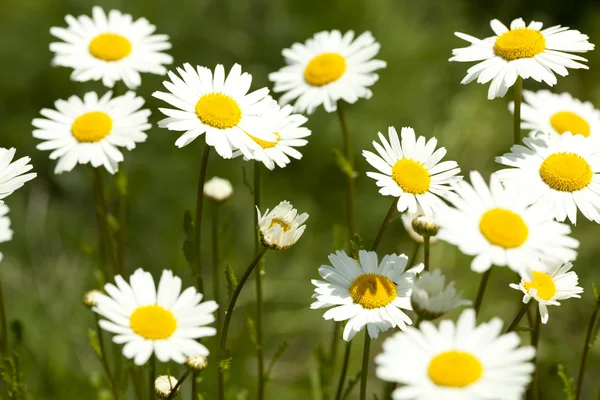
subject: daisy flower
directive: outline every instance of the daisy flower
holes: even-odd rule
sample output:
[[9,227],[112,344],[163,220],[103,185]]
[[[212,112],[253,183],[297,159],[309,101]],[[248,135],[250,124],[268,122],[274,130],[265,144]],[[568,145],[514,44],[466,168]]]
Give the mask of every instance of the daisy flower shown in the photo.
[[[256,138],[249,133],[248,134],[262,149],[253,151],[253,158],[258,161],[262,162],[268,169],[273,170],[276,166],[283,168],[291,162],[290,157],[298,160],[302,158],[302,154],[295,148],[305,146],[308,142],[304,138],[310,136],[311,132],[308,128],[302,126],[308,119],[301,114],[293,114],[293,108],[290,104],[280,108],[275,101],[272,106],[266,111],[263,117],[272,127],[273,133],[276,137],[275,141],[266,141]],[[233,156],[238,156],[242,154],[240,151],[236,151]]]
[[314,280],[310,281],[316,286],[313,297],[317,300],[310,305],[312,309],[331,307],[323,316],[324,320],[347,321],[343,334],[343,340],[349,341],[366,326],[369,336],[374,339],[380,333],[396,326],[403,330],[413,322],[401,309],[412,310],[410,298],[416,275],[423,270],[423,263],[405,271],[409,259],[404,255],[386,255],[379,264],[376,252],[368,252],[361,249],[358,261],[339,251],[328,256],[332,266],[322,265],[319,269],[319,275],[327,281]]
[[159,122],[159,126],[170,130],[186,132],[174,143],[180,148],[187,145],[202,134],[206,135],[206,144],[214,147],[220,156],[227,159],[232,158],[233,151],[239,149],[247,158],[253,158],[252,150],[259,151],[263,149],[245,132],[252,132],[255,139],[273,142],[278,139],[261,115],[275,102],[268,96],[269,90],[264,88],[248,93],[253,78],[249,73],[242,73],[240,64],[235,64],[227,76],[222,65],[217,65],[214,72],[205,67],[199,66],[195,69],[187,63],[181,68],[176,68],[181,77],[170,71],[168,75],[171,80],[162,83],[169,92],[154,92],[153,96],[166,102],[175,108],[161,108],[160,111],[168,117]]
[[157,289],[150,273],[138,268],[131,277],[128,284],[119,274],[115,278],[116,286],[111,283],[106,284],[104,288],[107,294],[98,296],[97,304],[92,310],[106,319],[100,320],[100,325],[104,330],[116,334],[112,340],[118,344],[124,344],[123,355],[129,359],[133,359],[136,365],[143,365],[154,354],[160,362],[172,360],[182,365],[190,355],[208,356],[209,352],[205,346],[193,339],[216,335],[216,329],[205,325],[212,323],[215,319],[212,313],[219,307],[215,301],[201,302],[203,295],[197,292],[194,287],[190,287],[181,292],[182,281],[169,270],[164,270]]
[[383,342],[383,352],[375,357],[376,375],[385,381],[396,382],[403,385],[395,390],[392,396],[394,400],[408,399],[481,400],[495,399],[502,400],[511,400],[520,399],[524,393],[534,370],[534,364],[531,362],[535,355],[535,348],[531,346],[519,347],[520,339],[516,332],[501,334],[503,322],[498,318],[494,318],[489,322],[476,325],[476,316],[473,308],[464,311],[456,323],[448,320],[441,321],[438,328],[428,321],[421,322],[420,329],[409,327],[406,332],[399,332]]
[[26,173],[33,168],[30,162],[30,157],[23,157],[13,162],[16,150],[15,148],[5,149],[7,148],[0,148],[0,204],[3,198],[5,198],[24,185],[28,181],[33,179],[38,175],[35,173]]
[[552,87],[557,81],[555,73],[561,76],[566,76],[568,72],[567,68],[578,69],[589,69],[583,62],[587,62],[585,58],[569,53],[583,53],[594,49],[594,45],[588,42],[588,36],[567,27],[555,26],[542,30],[543,23],[534,21],[527,26],[521,17],[512,21],[509,29],[497,19],[492,20],[490,25],[496,35],[482,40],[456,31],[455,35],[471,44],[469,47],[454,49],[450,61],[460,61],[465,62],[482,61],[468,69],[467,74],[461,83],[466,84],[476,79],[478,83],[483,83],[491,82],[488,92],[488,100],[504,96],[509,88],[514,85],[518,76],[524,79],[531,78],[538,82],[542,81]]
[[439,162],[446,155],[446,149],[442,147],[436,150],[437,139],[433,138],[427,141],[422,135],[416,139],[414,129],[404,126],[401,131],[401,142],[394,127],[388,127],[389,142],[381,133],[377,133],[382,144],[373,141],[373,145],[379,154],[364,150],[362,154],[370,165],[380,172],[367,172],[367,176],[375,179],[381,195],[399,197],[397,207],[398,211],[402,212],[408,209],[408,213],[416,213],[420,208],[425,215],[432,215],[435,209],[440,207],[444,204],[439,197],[446,197],[451,190],[450,184],[463,178],[457,175],[460,171],[458,164],[454,161]]
[[526,267],[521,274],[521,280],[519,284],[510,284],[511,288],[524,292],[523,302],[528,303],[532,298],[537,300],[542,323],[546,324],[549,318],[548,305],[560,306],[559,300],[571,298],[581,298],[580,293],[583,293],[583,288],[578,286],[578,276],[574,271],[570,271],[572,267],[572,263],[561,264],[559,263],[549,263],[547,264],[542,264],[537,267]]
[[[8,216],[9,209],[7,205],[1,202],[0,207],[0,243],[6,242],[12,239],[13,232],[10,228],[10,220]],[[3,258],[3,255],[0,251],[0,262]]]
[[52,27],[49,32],[63,42],[50,43],[50,50],[55,53],[52,64],[72,68],[71,80],[82,82],[93,80],[101,80],[106,87],[113,87],[116,82],[121,80],[132,90],[141,85],[141,73],[151,73],[163,75],[167,72],[164,64],[172,64],[172,57],[162,52],[171,48],[167,35],[152,35],[156,28],[143,17],[134,22],[131,15],[113,9],[107,15],[101,7],[95,6],[92,11],[92,18],[84,14],[76,18],[70,15],[65,16],[68,28]]
[[[592,102],[583,102],[572,97],[569,93],[555,94],[547,90],[542,90],[537,92],[523,91],[524,101],[521,105],[521,128],[531,131],[531,137],[537,131],[561,135],[566,132],[594,138],[600,134],[600,111],[594,108]],[[513,113],[514,103],[510,102],[509,108]]]
[[222,202],[228,199],[233,194],[233,189],[231,184],[228,180],[217,177],[213,177],[204,184],[204,196],[205,196],[216,202]]
[[296,43],[282,51],[287,65],[276,72],[270,74],[269,78],[274,84],[274,92],[285,92],[279,100],[280,104],[286,104],[296,99],[294,106],[296,111],[310,114],[322,104],[327,112],[334,112],[337,108],[337,101],[341,99],[349,103],[354,103],[360,98],[371,98],[372,92],[367,88],[374,84],[379,77],[374,71],[386,67],[386,62],[372,59],[379,52],[380,46],[370,32],[365,32],[354,39],[354,31],[349,31],[342,35],[337,29],[330,32],[324,31],[317,33],[303,44]]
[[100,98],[95,92],[87,92],[82,99],[74,95],[66,100],[57,100],[55,104],[56,110],[44,109],[40,112],[45,118],[34,119],[32,123],[37,129],[32,132],[34,137],[44,141],[36,147],[40,150],[51,150],[50,159],[59,159],[55,169],[56,174],[71,170],[78,164],[90,164],[94,167],[104,166],[112,175],[118,170],[118,163],[123,161],[123,155],[117,147],[124,147],[130,150],[134,149],[137,143],[144,142],[148,136],[144,132],[152,126],[147,122],[151,111],[142,108],[145,99],[136,96],[134,92],[128,92],[122,96],[111,98],[113,92],[109,91]]
[[497,172],[498,177],[504,184],[515,188],[531,203],[538,203],[548,208],[549,213],[560,222],[567,218],[576,225],[577,209],[581,211],[584,217],[600,224],[600,214],[598,209],[600,205],[600,149],[582,135],[572,135],[569,131],[559,136],[540,132],[532,138],[523,138],[524,145],[513,145],[510,152],[496,158],[496,162],[510,167]]
[[[154,392],[157,397],[162,400],[167,400],[171,394],[171,392],[177,385],[178,381],[175,377],[168,375],[161,375],[156,378],[154,384]],[[172,397],[176,397],[180,391],[180,387],[178,387],[175,393]]]
[[424,320],[431,320],[436,319],[456,308],[463,306],[469,306],[473,303],[462,298],[462,292],[458,293],[455,287],[455,282],[451,281],[446,287],[446,279],[439,269],[436,269],[431,272],[427,271],[423,272],[415,282],[413,288],[411,299],[411,304],[415,312]]
[[579,242],[569,236],[571,230],[568,225],[554,221],[546,208],[537,204],[529,205],[517,191],[504,188],[495,174],[491,174],[489,187],[478,172],[474,171],[470,174],[471,184],[464,181],[458,183],[455,188],[458,196],[449,200],[456,208],[446,207],[436,215],[441,228],[438,234],[439,238],[458,247],[464,254],[475,256],[471,264],[472,271],[481,272],[488,270],[492,265],[507,266],[513,270],[519,272],[528,265],[536,263],[541,259],[551,261],[567,262],[576,259]]
[[299,215],[296,209],[287,201],[281,201],[272,211],[266,210],[263,215],[257,207],[259,236],[262,244],[271,249],[281,250],[289,248],[297,242],[303,234],[306,227],[305,223],[309,216],[306,212]]

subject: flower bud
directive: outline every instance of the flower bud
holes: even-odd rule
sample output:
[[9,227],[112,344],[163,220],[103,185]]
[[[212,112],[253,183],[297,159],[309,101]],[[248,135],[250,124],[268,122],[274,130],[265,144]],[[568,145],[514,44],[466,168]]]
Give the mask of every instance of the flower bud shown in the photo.
[[439,228],[439,226],[432,217],[424,215],[416,216],[412,221],[412,226],[415,232],[420,235],[424,237],[429,237],[437,235]]
[[217,202],[222,202],[228,199],[232,195],[233,189],[231,184],[228,180],[217,177],[214,177],[208,181],[204,185],[204,196],[213,200]]
[[[171,376],[167,375],[161,375],[156,378],[154,384],[154,391],[157,397],[162,400],[166,400],[175,386],[177,385],[177,379]],[[178,387],[174,397],[178,395],[180,388]]]
[[208,363],[207,359],[206,358],[202,356],[196,355],[197,356],[192,356],[188,358],[185,362],[185,365],[197,372],[199,372],[205,369]]
[[96,306],[97,305],[98,297],[103,294],[100,290],[95,289],[89,291],[84,294],[83,298],[83,302],[87,307],[91,308]]

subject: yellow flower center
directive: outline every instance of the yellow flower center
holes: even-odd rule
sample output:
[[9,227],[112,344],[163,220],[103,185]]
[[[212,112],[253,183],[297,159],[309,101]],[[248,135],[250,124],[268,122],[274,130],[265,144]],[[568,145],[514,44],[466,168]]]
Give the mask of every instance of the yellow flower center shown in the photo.
[[339,79],[344,73],[346,69],[346,61],[342,55],[335,53],[323,53],[313,58],[306,67],[304,73],[305,80],[310,84],[314,86],[323,86]]
[[111,33],[104,33],[95,37],[89,44],[89,50],[92,55],[97,58],[106,61],[117,61],[124,58],[130,54],[132,49],[131,42],[126,38],[120,35]]
[[426,193],[429,189],[431,180],[429,172],[420,161],[418,162],[411,159],[404,158],[396,162],[392,169],[392,178],[404,192],[414,194],[414,195]]
[[481,378],[483,372],[483,367],[480,361],[470,353],[458,351],[448,351],[439,354],[432,359],[428,368],[428,376],[434,383],[440,386],[463,388],[476,382]]
[[555,190],[565,192],[574,192],[583,189],[589,185],[593,177],[593,173],[590,165],[585,159],[577,154],[571,153],[555,153],[546,158],[541,165],[539,172],[542,179],[548,186]]
[[532,273],[533,281],[527,282],[524,283],[525,288],[528,292],[532,288],[537,290],[537,296],[544,300],[551,300],[556,293],[556,288],[555,284],[553,280],[548,274],[541,272],[533,271]]
[[249,134],[247,135],[258,144],[264,149],[271,148],[276,146],[280,138],[280,134],[278,132],[274,132],[275,136],[276,134],[277,139],[275,142],[271,142],[259,139]]
[[493,208],[484,213],[480,220],[479,227],[481,232],[488,241],[493,244],[507,249],[519,247],[525,242],[528,237],[528,229],[527,225],[520,215],[509,210],[498,208]]
[[363,308],[372,309],[383,307],[395,300],[397,296],[396,287],[394,283],[387,277],[379,274],[371,273],[359,275],[350,286],[350,295],[354,302],[361,305]]
[[273,218],[270,226],[269,229],[275,227],[273,226],[277,225],[281,226],[284,232],[286,232],[290,231],[290,228],[288,224],[282,220],[281,219]]
[[569,111],[561,111],[552,115],[550,119],[551,126],[560,134],[562,134],[567,131],[573,134],[580,134],[586,137],[590,136],[590,126],[585,119],[574,113]]
[[113,125],[111,117],[103,112],[95,111],[86,113],[78,117],[73,123],[71,129],[73,136],[80,142],[98,142],[110,134]]
[[494,46],[494,50],[495,54],[509,61],[524,58],[531,58],[545,50],[546,46],[546,40],[540,31],[526,28],[519,28],[505,32],[496,39]]
[[220,129],[225,129],[234,127],[238,124],[242,117],[242,112],[238,103],[231,97],[222,93],[210,93],[202,96],[198,101],[195,107],[195,110],[198,117],[203,123],[212,127]]
[[150,305],[137,308],[130,316],[130,326],[135,333],[149,340],[159,340],[169,338],[175,331],[177,327],[177,322],[172,312],[158,305]]

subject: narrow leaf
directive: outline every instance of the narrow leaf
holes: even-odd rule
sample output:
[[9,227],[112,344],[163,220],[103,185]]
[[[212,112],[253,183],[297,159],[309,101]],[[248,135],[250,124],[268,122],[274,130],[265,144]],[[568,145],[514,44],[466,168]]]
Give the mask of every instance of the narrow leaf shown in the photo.
[[96,331],[94,329],[90,328],[88,330],[88,337],[90,344],[94,350],[96,354],[96,355],[100,360],[102,357],[102,352],[99,343]]
[[183,243],[182,249],[186,260],[190,265],[194,265],[195,259],[195,245],[193,241],[189,239],[186,239]]
[[268,366],[265,376],[265,381],[269,381],[271,374],[272,370],[275,365],[284,354],[288,348],[290,344],[290,342],[286,340],[279,345],[271,361]]
[[233,270],[230,264],[229,263],[226,267],[225,272],[227,284],[228,292],[228,299],[230,300],[234,292],[238,285],[238,282]]
[[251,342],[256,348],[258,343],[257,339],[256,330],[256,326],[254,321],[247,313],[246,315],[247,323],[249,332],[248,333]]
[[575,389],[573,378],[571,378],[563,364],[559,364],[557,367],[557,373],[561,380],[563,384],[563,391],[566,397],[565,400],[576,400]]
[[342,153],[339,149],[333,149],[334,154],[336,163],[342,172],[346,175],[353,179],[357,177],[358,173],[354,171],[349,161]]

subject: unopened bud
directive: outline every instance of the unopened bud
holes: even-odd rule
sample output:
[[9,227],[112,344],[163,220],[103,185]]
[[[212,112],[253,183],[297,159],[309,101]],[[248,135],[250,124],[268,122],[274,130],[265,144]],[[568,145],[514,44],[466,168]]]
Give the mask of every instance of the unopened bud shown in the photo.
[[424,215],[420,215],[413,219],[412,226],[416,233],[424,237],[427,236],[429,237],[437,235],[440,226],[436,224],[435,220],[431,217]]
[[[167,375],[161,375],[156,378],[154,384],[154,392],[158,398],[164,400],[168,399],[170,394],[173,389],[177,384],[177,379],[171,376]],[[174,396],[173,397],[177,396],[180,388],[178,387]]]
[[208,363],[207,359],[206,358],[202,356],[196,355],[197,356],[192,356],[187,359],[185,363],[188,367],[198,372],[199,372],[205,369]]
[[83,298],[83,302],[87,307],[91,308],[96,306],[97,304],[99,295],[100,295],[104,294],[99,290],[94,289],[89,291],[84,294]]

